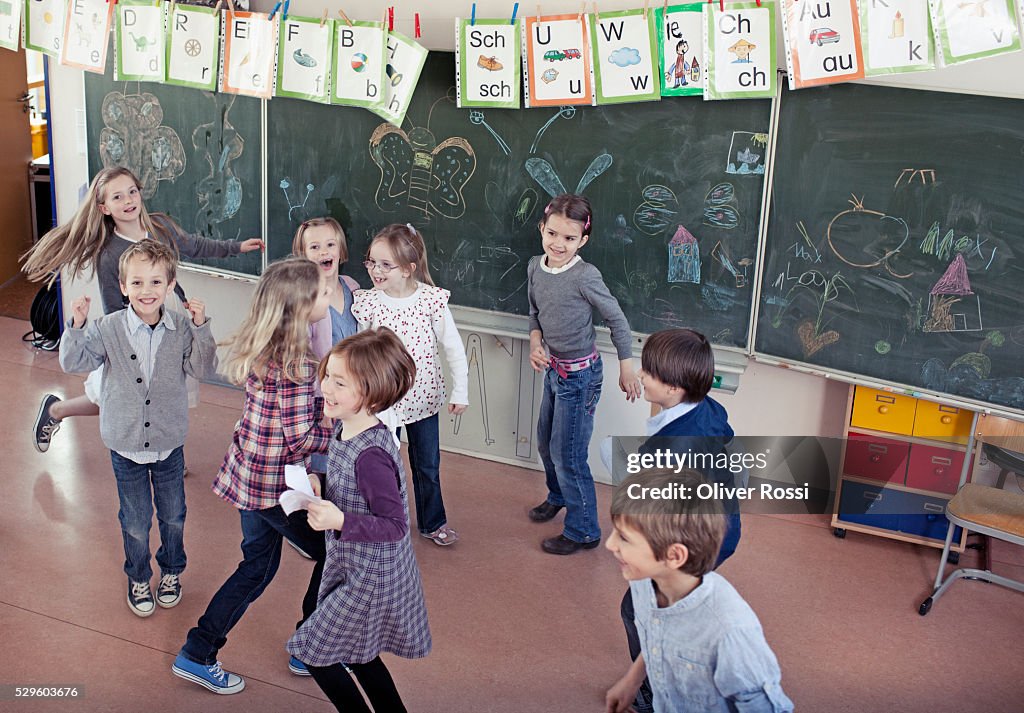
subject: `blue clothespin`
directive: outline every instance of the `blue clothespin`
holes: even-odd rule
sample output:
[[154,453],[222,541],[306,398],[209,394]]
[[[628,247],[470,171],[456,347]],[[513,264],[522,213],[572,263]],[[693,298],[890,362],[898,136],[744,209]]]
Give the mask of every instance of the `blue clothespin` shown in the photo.
[[472,3],[471,16],[471,26],[475,26],[476,3]]
[[281,0],[278,1],[274,6],[267,20],[272,20],[280,8],[281,6]]
[[284,0],[283,10],[282,11],[283,19],[287,21],[288,13],[289,15],[290,0]]
[[519,3],[515,1],[513,11],[511,17],[510,24],[513,25],[515,24],[516,16],[518,11]]

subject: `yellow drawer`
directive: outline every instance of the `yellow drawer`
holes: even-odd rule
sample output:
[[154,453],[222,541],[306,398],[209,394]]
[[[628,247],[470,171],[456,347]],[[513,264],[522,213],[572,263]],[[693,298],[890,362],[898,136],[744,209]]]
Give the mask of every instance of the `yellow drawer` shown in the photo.
[[899,434],[911,435],[914,429],[917,399],[910,397],[864,387],[856,386],[851,422],[852,426]]
[[968,410],[923,400],[919,400],[917,407],[912,435],[928,438],[960,443],[966,443],[968,439],[972,421],[973,413]]

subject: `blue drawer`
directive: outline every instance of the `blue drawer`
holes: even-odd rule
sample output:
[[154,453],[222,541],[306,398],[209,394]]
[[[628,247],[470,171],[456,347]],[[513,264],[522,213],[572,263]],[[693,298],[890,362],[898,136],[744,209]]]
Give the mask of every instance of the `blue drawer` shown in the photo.
[[[897,529],[902,532],[942,540],[946,537],[949,523],[945,515],[946,498],[909,493],[901,493],[901,513],[898,519]],[[954,532],[954,541],[959,541],[961,534],[961,528],[957,527]]]
[[904,493],[878,486],[844,480],[841,485],[842,489],[839,510],[839,520],[892,530],[898,530],[900,514],[905,511],[899,505],[900,496]]

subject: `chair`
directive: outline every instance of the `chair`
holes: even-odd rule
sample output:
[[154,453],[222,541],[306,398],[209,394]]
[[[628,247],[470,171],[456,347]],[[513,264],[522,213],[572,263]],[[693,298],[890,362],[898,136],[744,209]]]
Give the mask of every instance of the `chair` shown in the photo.
[[1024,495],[973,483],[966,483],[946,505],[946,516],[950,523],[932,595],[923,601],[918,610],[922,617],[929,612],[933,603],[945,592],[954,581],[961,578],[974,579],[993,583],[1024,592],[1024,582],[1011,579],[994,574],[988,570],[961,568],[954,571],[944,578],[945,563],[950,551],[953,534],[957,525],[968,531],[1024,546]]
[[982,447],[985,457],[1000,469],[996,488],[1003,489],[1007,476],[1011,472],[1018,476],[1024,474],[1024,455],[986,442]]

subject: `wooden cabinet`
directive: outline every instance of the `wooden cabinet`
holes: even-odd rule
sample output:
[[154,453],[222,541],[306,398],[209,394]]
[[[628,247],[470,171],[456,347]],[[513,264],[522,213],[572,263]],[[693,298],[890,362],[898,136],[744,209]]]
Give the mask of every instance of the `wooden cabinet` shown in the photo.
[[[841,470],[832,521],[835,534],[841,537],[851,530],[942,548],[947,531],[945,504],[959,487],[973,415],[967,410],[860,386],[850,388]],[[965,535],[957,528],[953,544],[954,551],[963,552]]]

